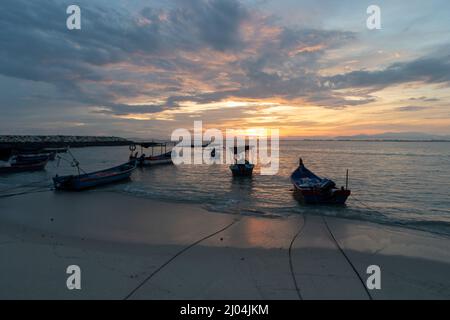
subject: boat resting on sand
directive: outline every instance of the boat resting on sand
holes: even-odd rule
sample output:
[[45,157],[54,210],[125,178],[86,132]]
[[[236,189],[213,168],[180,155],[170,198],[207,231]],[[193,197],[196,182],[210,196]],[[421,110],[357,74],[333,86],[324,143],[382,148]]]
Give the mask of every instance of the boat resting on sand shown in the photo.
[[344,204],[352,192],[346,188],[342,187],[340,189],[336,188],[336,184],[331,180],[319,177],[305,167],[301,158],[300,160],[299,166],[291,175],[291,181],[295,188],[294,192],[296,197],[305,204]]
[[58,175],[53,178],[54,186],[56,190],[61,190],[78,191],[96,187],[99,186],[113,183],[128,179],[129,179],[132,173],[136,167],[136,161],[130,161],[130,162],[123,164],[119,166],[104,170],[88,173],[76,175],[62,176],[58,176]]

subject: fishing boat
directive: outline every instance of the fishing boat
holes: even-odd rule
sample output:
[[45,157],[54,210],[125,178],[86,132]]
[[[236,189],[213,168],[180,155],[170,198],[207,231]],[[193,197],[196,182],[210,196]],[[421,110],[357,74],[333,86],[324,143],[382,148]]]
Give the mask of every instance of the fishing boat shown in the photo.
[[305,204],[344,204],[352,192],[348,189],[348,172],[347,170],[346,187],[336,188],[335,182],[329,179],[319,177],[305,167],[301,158],[298,167],[291,175],[291,182],[293,183],[295,190],[295,196]]
[[79,191],[99,186],[113,183],[128,179],[129,179],[132,173],[136,167],[136,161],[131,161],[126,163],[119,166],[104,170],[88,173],[75,175],[61,176],[56,175],[53,179],[55,190],[62,190]]
[[41,153],[37,154],[19,154],[12,157],[11,156],[10,162],[17,164],[26,164],[42,162],[46,160],[54,160],[54,155],[47,153]]
[[[141,150],[140,156],[137,151],[134,155],[133,153],[136,149],[136,145],[130,146],[130,151],[132,152],[129,157],[130,161],[136,161],[138,166],[148,166],[169,164],[173,164],[172,159],[171,151],[167,152],[167,143],[151,142],[146,143],[139,143]],[[151,155],[147,156],[144,152],[143,148],[151,149]],[[155,148],[160,150],[160,155],[154,155],[154,150]]]
[[45,159],[40,161],[34,162],[20,163],[10,162],[3,166],[0,166],[0,174],[5,174],[23,172],[28,172],[35,171],[44,170],[48,162],[48,158]]
[[46,148],[42,149],[43,152],[54,153],[52,152],[57,153],[67,153],[69,149],[68,147],[51,148],[49,147],[50,148]]
[[233,176],[252,176],[253,171],[254,167],[254,164],[246,163],[244,164],[236,164],[230,165],[230,169],[232,172]]
[[[231,165],[229,167],[232,172],[233,176],[252,176],[253,171],[254,167],[254,164],[250,163],[248,159],[248,153],[250,149],[250,146],[246,145],[245,147],[233,147],[234,161],[235,163]],[[244,154],[243,159],[242,159],[241,155]]]
[[171,152],[167,152],[165,153],[160,155],[154,156],[145,157],[143,160],[144,161],[143,165],[145,166],[158,165],[166,164],[170,164],[174,163],[172,161]]

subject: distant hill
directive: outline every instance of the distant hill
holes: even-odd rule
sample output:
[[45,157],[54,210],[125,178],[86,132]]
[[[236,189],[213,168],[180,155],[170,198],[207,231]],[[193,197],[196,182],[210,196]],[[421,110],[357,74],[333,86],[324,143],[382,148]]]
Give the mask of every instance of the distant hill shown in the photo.
[[416,132],[385,132],[387,133],[368,135],[369,134],[364,134],[349,136],[340,136],[333,138],[336,140],[390,140],[413,141],[450,141],[450,135],[438,135]]

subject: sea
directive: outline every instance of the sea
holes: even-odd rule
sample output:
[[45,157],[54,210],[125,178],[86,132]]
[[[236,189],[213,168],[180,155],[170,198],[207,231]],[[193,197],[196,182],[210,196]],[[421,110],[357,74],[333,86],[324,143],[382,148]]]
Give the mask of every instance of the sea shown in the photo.
[[[252,178],[234,178],[227,164],[201,165],[165,165],[137,169],[129,181],[85,192],[116,192],[133,196],[171,202],[199,204],[213,213],[239,214],[273,218],[304,214],[339,217],[421,230],[450,236],[450,142],[395,142],[373,141],[293,141],[279,141],[279,169],[276,175],[261,175],[257,166]],[[339,187],[345,185],[347,169],[349,173],[349,187],[352,193],[345,206],[325,206],[303,205],[293,196],[293,187],[290,181],[290,174],[296,169],[300,156],[307,168],[320,176],[332,179]],[[61,154],[62,159],[49,162],[45,171],[0,176],[0,204],[2,195],[41,188],[50,187],[53,175],[76,174],[78,170],[71,165],[72,158],[71,154]],[[89,147],[71,149],[71,153],[79,161],[81,169],[87,172],[106,168],[126,162],[130,153],[128,147]]]

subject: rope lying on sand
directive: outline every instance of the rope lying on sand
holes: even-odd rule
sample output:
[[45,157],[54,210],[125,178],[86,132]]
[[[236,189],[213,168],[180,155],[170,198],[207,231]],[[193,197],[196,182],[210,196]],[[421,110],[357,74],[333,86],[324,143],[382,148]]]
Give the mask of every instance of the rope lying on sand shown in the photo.
[[295,287],[299,300],[303,300],[295,275],[293,267],[292,256],[292,247],[296,240],[302,232],[306,224],[306,216],[307,215],[303,214],[303,223],[302,225],[298,231],[294,236],[291,241],[288,252],[290,269],[291,274]]
[[352,196],[352,200],[353,199],[360,203],[365,207],[370,210],[374,211],[381,214],[381,212],[373,208],[372,208],[364,202],[360,200],[354,196]]
[[221,229],[196,241],[188,246],[184,248],[177,253],[173,256],[167,261],[154,271],[146,278],[135,288],[123,299],[126,300],[133,296],[140,288],[165,267],[169,264],[179,256],[191,248],[204,241],[224,231],[229,228],[240,220],[241,219],[235,219],[234,221]]
[[322,216],[322,218],[328,231],[337,247],[343,255],[357,276],[361,283],[370,300],[374,300],[373,299],[364,281],[360,275],[356,268],[349,258],[345,252],[341,247],[336,239],[329,226],[324,216]]

